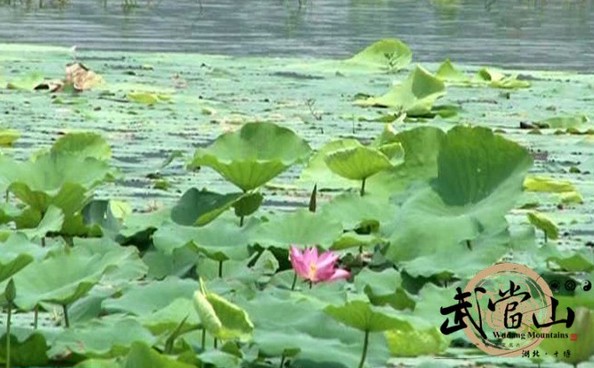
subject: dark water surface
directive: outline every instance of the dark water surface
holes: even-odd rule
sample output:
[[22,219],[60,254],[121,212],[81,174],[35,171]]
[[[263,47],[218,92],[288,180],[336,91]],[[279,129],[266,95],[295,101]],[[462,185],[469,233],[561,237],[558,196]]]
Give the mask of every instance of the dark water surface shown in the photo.
[[594,64],[594,1],[586,0],[465,0],[308,0],[307,5],[299,6],[298,0],[172,0],[152,1],[138,0],[138,7],[124,9],[121,0],[72,0],[65,6],[45,1],[40,8],[38,0],[32,2],[0,0],[0,42],[37,43],[106,50],[180,51],[237,55],[334,57],[346,56],[380,38],[397,37],[411,45],[417,61],[439,61],[447,57],[457,62],[495,65],[518,68],[592,71]]

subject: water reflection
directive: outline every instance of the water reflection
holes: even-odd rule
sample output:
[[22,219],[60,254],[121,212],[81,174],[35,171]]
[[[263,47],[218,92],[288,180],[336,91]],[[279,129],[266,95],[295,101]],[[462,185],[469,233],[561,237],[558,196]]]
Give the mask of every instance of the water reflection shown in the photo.
[[344,57],[380,38],[397,36],[411,45],[417,61],[438,61],[448,57],[460,62],[487,63],[517,68],[587,69],[591,64],[594,35],[589,23],[594,15],[592,2],[587,0],[483,0],[334,0],[243,0],[160,0],[0,0],[0,42],[25,42],[48,43],[97,49],[184,51],[247,55]]

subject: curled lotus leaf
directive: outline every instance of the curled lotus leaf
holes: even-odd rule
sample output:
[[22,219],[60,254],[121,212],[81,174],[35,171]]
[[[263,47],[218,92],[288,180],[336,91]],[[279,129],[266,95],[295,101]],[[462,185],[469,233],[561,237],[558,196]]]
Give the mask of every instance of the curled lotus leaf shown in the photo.
[[229,181],[244,191],[252,190],[264,184],[284,171],[294,164],[307,158],[311,150],[308,144],[289,129],[270,123],[247,123],[238,131],[224,134],[218,137],[213,144],[206,148],[201,148],[197,150],[188,168],[194,169],[203,166],[211,167]]
[[446,93],[444,82],[430,73],[421,66],[417,66],[415,70],[400,84],[393,86],[388,92],[381,96],[358,100],[354,103],[361,106],[388,107],[404,112],[411,117],[427,116],[431,114],[431,111],[436,100],[444,96]]
[[325,158],[325,162],[332,171],[337,174],[348,179],[355,180],[362,180],[388,168],[392,167],[390,160],[381,150],[359,144],[352,147],[344,148],[328,153]]

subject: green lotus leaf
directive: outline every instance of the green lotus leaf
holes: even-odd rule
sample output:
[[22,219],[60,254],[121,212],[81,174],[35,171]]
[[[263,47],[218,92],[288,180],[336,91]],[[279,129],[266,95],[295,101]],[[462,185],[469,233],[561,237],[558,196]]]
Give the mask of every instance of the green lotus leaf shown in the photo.
[[302,172],[299,180],[303,183],[307,183],[307,185],[316,184],[319,189],[331,188],[330,189],[351,187],[353,184],[350,180],[346,179],[331,171],[325,161],[326,157],[331,153],[343,149],[355,148],[362,145],[355,139],[337,139],[327,143],[316,152],[310,159],[306,167]]
[[194,292],[194,306],[206,330],[215,337],[224,340],[229,340],[238,339],[245,342],[250,340],[254,328],[253,324],[245,310],[216,294],[212,293],[204,293],[201,291]]
[[380,306],[388,305],[395,309],[399,310],[414,309],[415,301],[403,288],[401,274],[393,269],[387,269],[380,272],[376,272],[365,268],[360,271],[355,278],[355,284],[358,290],[362,290],[368,297],[372,304]]
[[122,285],[128,285],[131,280],[137,280],[142,278],[147,274],[148,268],[146,264],[140,259],[139,250],[134,247],[123,247],[116,243],[112,240],[103,238],[74,238],[73,241],[74,248],[71,253],[91,257],[98,255],[102,257],[98,262],[106,266],[106,270],[103,274],[101,281],[115,287]]
[[330,248],[332,250],[343,250],[351,248],[373,247],[384,242],[379,236],[373,235],[358,234],[354,232],[345,232],[337,239],[333,243]]
[[403,111],[410,117],[423,116],[430,114],[434,103],[438,99],[444,96],[446,92],[444,83],[420,66],[417,66],[415,70],[400,84],[393,87],[385,95],[378,97],[373,97],[363,100],[356,101],[356,104],[363,106],[387,107]]
[[574,185],[570,181],[564,180],[560,180],[541,176],[537,176],[531,175],[532,176],[527,176],[523,184],[526,191],[537,192],[560,193],[575,192],[577,191]]
[[591,258],[590,252],[581,250],[574,252],[569,252],[569,254],[564,254],[559,252],[559,254],[553,255],[547,258],[546,261],[550,261],[554,262],[558,265],[564,270],[570,272],[586,272],[586,273],[594,271],[594,262]]
[[277,215],[268,222],[254,229],[251,240],[259,243],[263,246],[273,246],[281,248],[288,249],[291,244],[297,244],[310,246],[317,245],[327,248],[342,234],[342,226],[337,222],[330,218],[317,213],[312,213],[305,209],[300,209],[291,213]]
[[64,305],[70,304],[84,295],[100,280],[108,265],[104,264],[100,255],[90,257],[77,254],[60,253],[28,266],[13,277],[17,291],[16,305],[23,310],[30,310],[41,302],[46,302]]
[[345,63],[362,65],[377,68],[391,72],[395,72],[408,66],[412,59],[412,52],[408,46],[403,42],[397,39],[383,39],[372,44],[349,59],[345,61]]
[[160,227],[153,235],[153,240],[155,247],[165,254],[170,254],[175,250],[183,247],[190,243],[209,257],[219,260],[236,259],[245,259],[248,255],[247,245],[251,243],[250,236],[252,230],[257,222],[248,222],[244,227],[239,227],[237,223],[226,218],[220,218],[206,226],[198,228],[194,227],[180,226],[176,224],[166,224]]
[[543,214],[533,211],[527,213],[528,218],[529,222],[537,228],[543,231],[545,235],[545,239],[551,239],[553,240],[558,239],[559,233],[558,227],[556,225],[553,221]]
[[391,137],[384,134],[383,145],[391,141],[400,143],[404,150],[404,162],[402,164],[381,172],[369,179],[369,185],[371,193],[381,194],[387,197],[404,191],[413,183],[430,179],[437,176],[437,164],[438,156],[446,135],[441,129],[433,127],[420,127],[395,134]]
[[171,100],[171,96],[166,94],[153,93],[149,92],[130,92],[127,96],[130,101],[142,104],[150,105],[154,105],[154,104],[163,102],[167,102]]
[[453,64],[450,59],[446,59],[439,67],[435,75],[437,77],[445,82],[457,84],[466,84],[471,82],[471,78],[467,76],[462,72],[455,68]]
[[438,329],[433,327],[426,329],[400,330],[394,330],[386,331],[386,338],[390,352],[393,356],[404,357],[414,357],[428,355],[436,355],[445,351],[448,347],[449,343]]
[[351,180],[363,180],[385,169],[392,167],[391,163],[387,156],[379,150],[361,145],[357,147],[345,148],[330,152],[325,156],[325,161],[328,166],[334,173]]
[[412,329],[409,323],[401,319],[386,313],[391,309],[385,308],[375,307],[364,301],[360,300],[356,300],[347,303],[341,306],[327,306],[324,310],[326,313],[338,321],[346,325],[357,329],[361,331],[376,332],[391,330],[402,330],[406,331]]
[[115,359],[88,359],[86,360],[81,362],[74,366],[77,368],[122,368],[120,363]]
[[7,89],[16,90],[20,90],[33,91],[35,87],[43,81],[45,77],[41,73],[37,72],[32,72],[18,79],[9,82],[6,86]]
[[[551,356],[558,352],[558,360],[571,364],[577,367],[580,363],[588,361],[594,354],[594,334],[591,333],[594,331],[594,310],[581,307],[573,308],[575,313],[575,319],[572,326],[568,328],[563,324],[556,324],[551,327],[550,333],[561,333],[571,335],[576,333],[577,339],[575,341],[569,338],[561,339],[543,339],[539,347]],[[566,309],[561,306],[557,309],[562,310],[565,317],[566,313]],[[569,356],[564,355],[565,351],[569,351]]]
[[2,282],[18,272],[34,261],[43,258],[47,252],[47,250],[39,247],[39,245],[31,243],[24,234],[12,233],[5,242],[0,243],[0,282]]
[[[363,347],[363,337],[361,332],[343,325],[327,315],[322,309],[328,304],[309,293],[291,292],[272,289],[265,293],[258,293],[254,299],[247,300],[239,304],[247,310],[256,328],[254,332],[253,341],[261,353],[270,356],[279,356],[293,357],[294,366],[305,366],[306,362],[311,366],[328,366],[344,368],[354,367],[358,365]],[[369,366],[384,366],[389,358],[385,338],[382,334],[371,334],[369,338],[368,362]],[[339,361],[332,357],[340,357]]]
[[261,205],[263,201],[263,195],[258,192],[252,192],[248,193],[239,199],[233,204],[235,215],[239,217],[249,216],[258,210]]
[[59,153],[61,152],[76,155],[80,158],[85,157],[90,157],[104,161],[111,158],[111,148],[102,136],[96,133],[84,132],[78,133],[70,133],[63,136],[54,143],[51,149],[51,152]]
[[154,335],[162,335],[166,333],[170,333],[176,329],[183,320],[184,322],[179,331],[180,335],[197,327],[201,322],[199,317],[193,306],[192,300],[187,298],[176,298],[171,303],[164,307],[154,311],[152,313],[140,315],[140,322],[150,330]]
[[223,368],[240,368],[242,365],[242,359],[238,356],[221,350],[215,349],[217,350],[209,350],[198,355],[198,359],[203,363],[207,363],[209,367],[210,366],[218,367]]
[[180,298],[191,300],[192,296],[198,285],[197,281],[186,279],[181,279],[177,277],[169,277],[161,281],[154,281],[144,285],[135,285],[130,287],[124,291],[122,297],[106,299],[102,304],[102,307],[111,312],[123,312],[139,316],[149,315],[167,307],[173,300]]
[[321,206],[320,213],[326,218],[330,218],[341,223],[344,229],[355,229],[363,224],[376,223],[381,226],[381,224],[392,220],[396,207],[386,197],[378,196],[362,196],[352,193],[345,193],[335,197],[330,201]]
[[574,116],[559,116],[546,119],[540,121],[535,123],[539,128],[566,129],[577,129],[582,127],[586,123],[590,121],[586,115],[576,115]]
[[62,210],[54,205],[50,205],[40,221],[35,228],[23,229],[19,230],[24,233],[31,239],[45,237],[48,233],[55,232],[59,232],[62,228],[64,221],[64,216]]
[[161,354],[149,346],[151,345],[144,342],[134,342],[131,346],[131,348],[121,368],[193,368],[194,365],[183,363]]
[[[45,338],[41,333],[35,332],[20,341],[18,338],[11,334],[10,337],[10,360],[11,366],[34,367],[47,365],[49,359],[46,352],[48,349],[48,345]],[[5,363],[7,355],[6,347],[7,345],[7,336],[5,333],[0,340],[0,362]]]
[[515,75],[506,75],[502,72],[495,69],[489,68],[483,68],[478,71],[476,76],[474,80],[486,82],[492,87],[497,88],[511,89],[526,88],[530,87],[531,85],[528,81],[520,80],[519,81]]
[[18,131],[11,129],[0,129],[0,147],[11,147],[14,143],[20,137],[20,133]]
[[508,241],[509,237],[498,237],[506,230],[507,222],[504,217],[522,193],[522,185],[525,176],[532,163],[531,157],[527,150],[516,144],[492,133],[488,128],[457,126],[448,132],[440,150],[437,162],[437,177],[428,184],[418,185],[400,198],[401,208],[397,211],[391,237],[392,243],[386,255],[395,262],[410,261],[420,256],[435,254],[439,251],[446,253],[454,249],[472,248],[472,242],[479,239],[483,236],[488,243],[493,239],[495,244]]
[[5,156],[0,156],[0,179],[12,184],[17,183],[22,183],[26,185],[31,192],[45,192],[50,195],[55,195],[67,183],[79,185],[87,189],[91,189],[111,178],[113,173],[111,168],[105,162],[89,157],[79,157],[73,154],[67,154],[60,152],[55,152],[51,153],[47,153],[37,157],[35,161],[19,162],[13,160]]
[[109,358],[124,355],[134,343],[142,342],[151,345],[155,343],[157,339],[134,318],[118,315],[101,318],[76,325],[64,330],[54,338],[49,354],[53,356],[68,353],[74,353],[93,358]]
[[212,145],[207,148],[201,148],[197,150],[189,166],[191,168],[203,166],[211,167],[229,181],[245,191],[254,189],[264,184],[284,171],[292,165],[307,158],[310,152],[310,146],[289,129],[270,123],[247,123],[238,131],[224,134],[218,137]]
[[171,217],[173,221],[181,225],[191,226],[192,225],[202,226],[207,224],[213,220],[235,204],[243,195],[242,193],[233,193],[224,195],[204,190],[200,191],[196,188],[191,188],[183,194],[179,201],[171,210]]

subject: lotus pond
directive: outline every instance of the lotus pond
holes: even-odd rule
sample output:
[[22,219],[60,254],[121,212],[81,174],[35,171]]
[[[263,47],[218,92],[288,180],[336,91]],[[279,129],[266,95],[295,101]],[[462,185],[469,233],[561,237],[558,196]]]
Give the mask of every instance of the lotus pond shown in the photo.
[[[397,40],[381,40],[346,60],[227,57],[195,54],[94,52],[40,46],[0,45],[0,190],[5,197],[0,208],[0,276],[5,333],[0,340],[0,358],[6,366],[149,367],[376,367],[399,366],[591,366],[594,362],[594,293],[589,286],[594,279],[593,180],[594,127],[590,121],[594,75],[506,70],[457,64],[455,60],[415,66],[409,46]],[[456,287],[462,287],[479,271],[502,260],[524,264],[548,280],[575,287],[555,289],[561,308],[572,307],[579,317],[568,332],[579,334],[578,341],[543,342],[531,358],[484,356],[461,331],[446,336],[439,331],[445,318],[439,309],[452,304]],[[556,351],[572,350],[571,356],[553,355]]]

